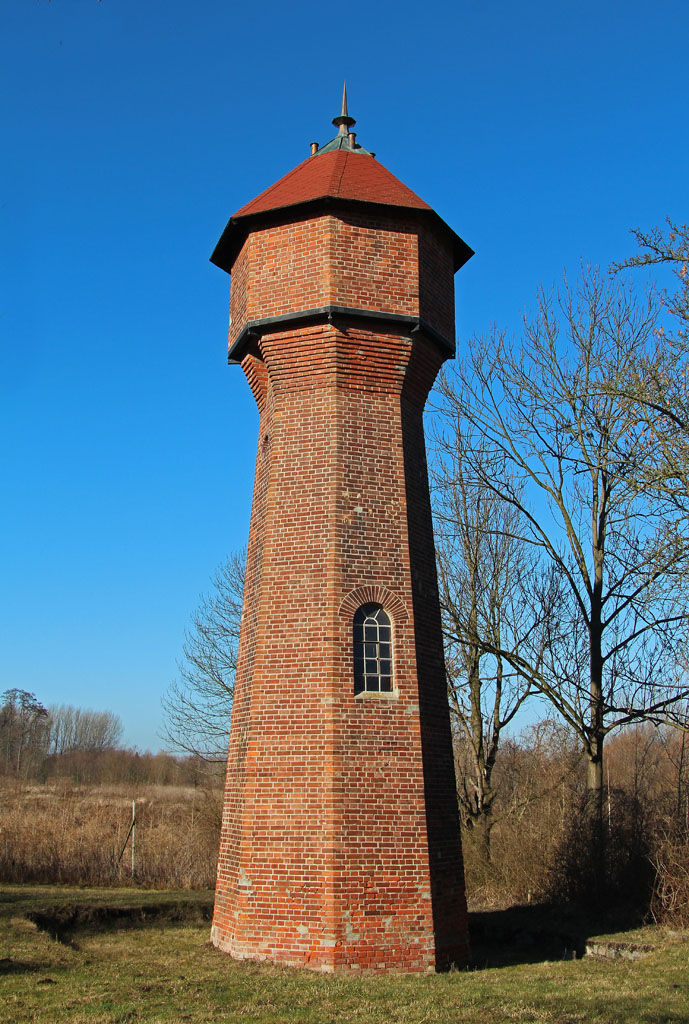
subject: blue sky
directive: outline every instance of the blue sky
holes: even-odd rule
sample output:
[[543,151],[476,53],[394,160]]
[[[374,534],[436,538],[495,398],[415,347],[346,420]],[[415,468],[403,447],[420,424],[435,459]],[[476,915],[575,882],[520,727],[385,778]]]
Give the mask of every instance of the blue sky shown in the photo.
[[230,279],[207,260],[231,213],[307,156],[309,141],[330,139],[345,77],[359,141],[431,205],[477,252],[457,278],[457,325],[460,339],[495,322],[514,329],[540,282],[551,283],[584,260],[605,265],[634,251],[628,229],[687,217],[688,144],[685,56],[689,27],[687,0],[603,0],[556,4],[552,0],[346,3],[236,4],[215,0],[4,0],[0,14],[0,85],[2,92],[0,335],[0,466],[4,493],[0,508],[0,691],[14,686],[34,691],[42,701],[113,710],[124,719],[126,742],[155,750],[161,745],[161,695],[174,677],[185,627],[217,563],[246,540],[258,417],[240,369],[225,366]]

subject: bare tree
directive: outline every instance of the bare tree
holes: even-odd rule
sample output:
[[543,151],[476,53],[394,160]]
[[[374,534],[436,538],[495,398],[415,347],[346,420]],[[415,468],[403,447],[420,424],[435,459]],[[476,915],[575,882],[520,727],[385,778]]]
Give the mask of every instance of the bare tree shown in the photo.
[[639,302],[620,280],[610,283],[589,268],[574,288],[566,282],[556,296],[540,291],[536,316],[525,320],[521,345],[495,330],[486,338],[473,340],[453,379],[445,378],[444,399],[483,442],[491,456],[484,469],[474,463],[483,485],[518,512],[521,538],[535,550],[544,569],[532,600],[547,611],[545,643],[539,634],[525,637],[518,648],[496,644],[495,652],[540,690],[579,736],[588,764],[587,780],[594,860],[603,867],[603,749],[605,737],[613,730],[638,720],[661,720],[688,692],[676,674],[678,651],[686,636],[685,592],[687,546],[677,528],[677,514],[669,502],[632,484],[641,466],[655,462],[659,446],[629,404],[606,391],[606,382],[652,346],[658,313],[651,297]]
[[5,771],[19,776],[23,771],[34,769],[40,764],[47,750],[48,726],[48,712],[33,693],[14,688],[6,691],[2,694],[0,709],[0,741],[5,761]]
[[519,647],[520,638],[543,628],[529,596],[536,568],[531,550],[518,536],[517,511],[485,484],[483,477],[490,473],[489,454],[479,438],[465,432],[452,407],[441,404],[435,422],[431,475],[440,597],[444,633],[449,702],[454,723],[458,794],[464,827],[475,835],[484,863],[491,860],[490,841],[497,792],[493,779],[502,734],[533,690],[528,679],[515,671],[497,651]]
[[616,272],[628,268],[635,268],[653,266],[667,266],[672,272],[675,278],[675,291],[671,294],[664,292],[664,298],[668,311],[675,320],[678,327],[678,337],[685,345],[689,340],[689,224],[676,224],[668,216],[666,220],[667,230],[656,226],[646,233],[639,228],[631,230],[641,251],[633,256],[621,262],[613,264],[612,270]]
[[689,224],[675,224],[668,217],[666,230],[657,227],[646,233],[636,228],[633,232],[641,251],[621,263],[613,264],[612,271],[617,272],[627,268],[654,267],[670,269],[674,279],[674,291],[662,291],[662,302],[669,316],[655,328],[655,343],[624,368],[620,368],[608,383],[609,390],[615,390],[621,399],[629,401],[637,410],[647,428],[657,439],[659,456],[655,465],[646,468],[641,480],[644,486],[655,486],[660,492],[671,497],[685,513],[689,510]]
[[195,755],[207,762],[221,764],[226,762],[243,597],[246,552],[240,551],[231,554],[214,572],[212,592],[203,596],[186,633],[182,659],[179,664],[180,679],[172,684],[163,698],[163,706],[166,720],[164,737],[172,748]]
[[97,753],[117,746],[122,736],[123,730],[121,719],[113,712],[78,708],[67,705],[53,705],[48,709],[50,725],[49,740],[51,754],[59,755],[80,752]]

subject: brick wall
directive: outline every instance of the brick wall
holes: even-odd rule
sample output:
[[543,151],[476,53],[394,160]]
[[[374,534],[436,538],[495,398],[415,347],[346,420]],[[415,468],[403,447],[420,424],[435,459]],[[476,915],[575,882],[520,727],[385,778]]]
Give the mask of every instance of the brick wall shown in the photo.
[[[422,423],[423,403],[444,356],[437,345],[421,336],[381,332],[348,323],[267,332],[244,351],[241,361],[261,412],[246,584],[212,938],[217,946],[235,955],[329,970],[349,969],[431,970],[461,960],[467,953],[466,913]],[[336,304],[418,312],[418,234],[394,224],[356,215],[345,221],[328,216],[257,232],[245,242],[233,280],[233,334],[243,299],[234,289],[244,288],[249,319],[312,300],[321,286]],[[355,609],[369,600],[383,603],[393,622],[394,694],[353,696],[352,620]],[[447,284],[422,300],[437,323],[448,321]],[[311,250],[288,255],[289,247],[308,238]]]
[[248,321],[288,314],[331,304],[410,316],[421,316],[451,341],[454,336],[454,290],[450,241],[431,231],[420,217],[402,211],[393,216],[377,209],[373,212],[355,211],[285,221],[284,213],[277,217],[278,222],[255,230],[248,235],[234,263],[229,341],[231,347]]

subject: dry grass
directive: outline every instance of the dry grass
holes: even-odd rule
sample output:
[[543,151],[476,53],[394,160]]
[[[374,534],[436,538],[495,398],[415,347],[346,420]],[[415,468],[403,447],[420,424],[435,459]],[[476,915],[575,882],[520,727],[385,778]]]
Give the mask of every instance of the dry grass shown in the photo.
[[[220,794],[190,787],[143,785],[105,785],[84,788],[66,782],[44,785],[4,782],[0,788],[0,881],[91,885],[140,884],[151,887],[202,888],[214,885],[218,841]],[[137,817],[135,869],[132,877],[130,844],[118,864],[131,822],[132,800],[136,800]]]

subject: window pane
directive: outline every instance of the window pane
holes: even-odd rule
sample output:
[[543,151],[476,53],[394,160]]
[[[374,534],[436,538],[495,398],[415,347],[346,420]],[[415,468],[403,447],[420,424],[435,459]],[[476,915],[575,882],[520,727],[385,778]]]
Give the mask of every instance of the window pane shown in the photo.
[[354,693],[359,694],[363,692],[392,692],[392,634],[390,618],[381,605],[371,603],[360,607],[356,612],[353,619],[353,647]]

